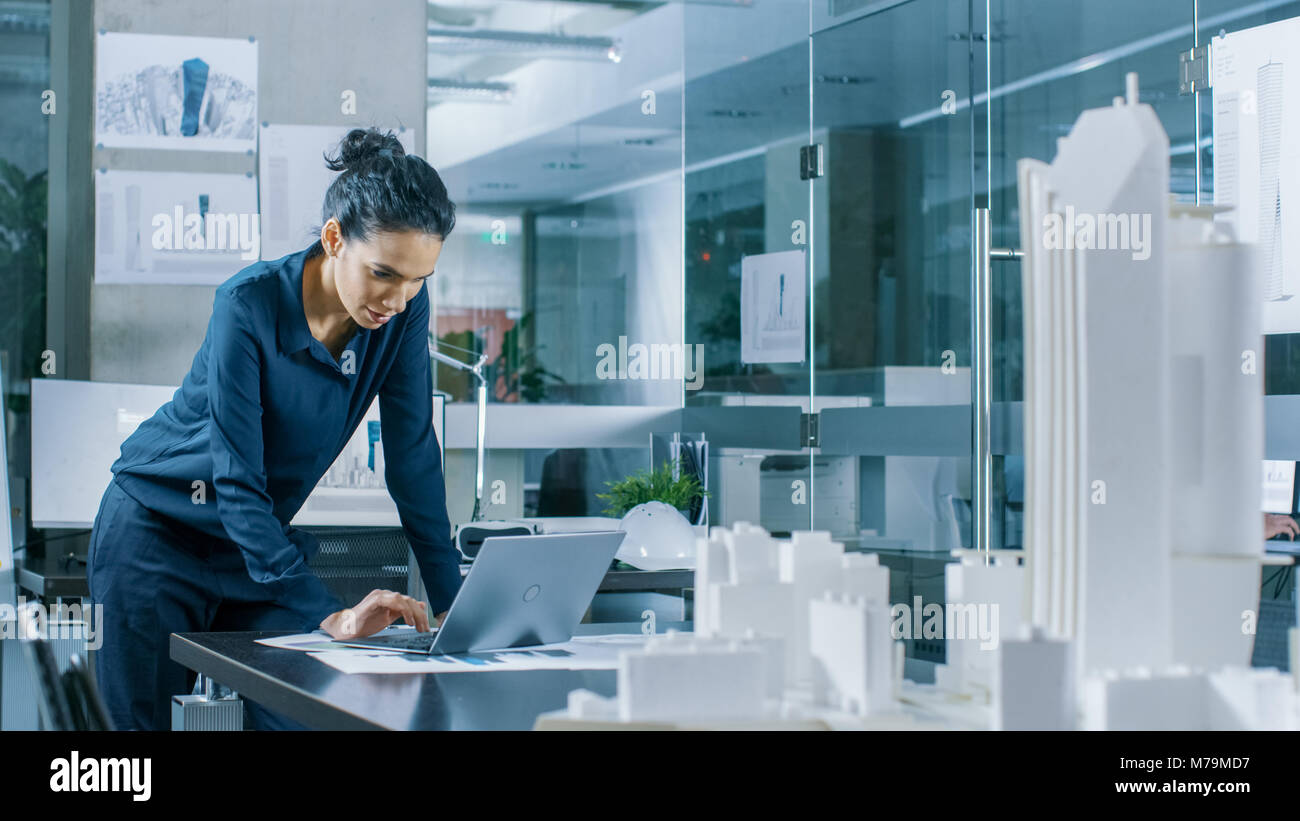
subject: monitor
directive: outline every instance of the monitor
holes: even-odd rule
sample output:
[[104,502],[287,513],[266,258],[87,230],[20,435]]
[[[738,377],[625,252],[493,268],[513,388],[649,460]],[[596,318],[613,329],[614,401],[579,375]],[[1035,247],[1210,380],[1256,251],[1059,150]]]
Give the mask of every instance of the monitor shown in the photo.
[[1263,460],[1262,509],[1265,513],[1285,514],[1296,513],[1295,498],[1295,475],[1296,461]]

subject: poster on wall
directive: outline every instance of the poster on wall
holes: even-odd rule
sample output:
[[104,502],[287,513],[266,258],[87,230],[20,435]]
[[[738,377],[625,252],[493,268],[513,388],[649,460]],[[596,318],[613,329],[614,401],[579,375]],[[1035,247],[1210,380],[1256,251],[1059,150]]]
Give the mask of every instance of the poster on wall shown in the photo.
[[[259,189],[263,232],[262,259],[273,260],[306,248],[313,242],[321,222],[321,209],[326,190],[339,173],[326,168],[324,154],[335,156],[339,142],[354,126],[327,126],[274,124],[262,123],[259,130]],[[393,131],[407,153],[415,153],[414,129],[402,128]]]
[[95,281],[99,283],[133,283],[218,285],[260,258],[260,230],[255,180],[248,174],[182,173],[100,170],[95,175]]
[[1295,105],[1300,83],[1300,17],[1215,37],[1211,43],[1215,206],[1231,206],[1215,218],[1232,224],[1240,241],[1256,244],[1265,292],[1262,334],[1300,333],[1300,187],[1300,106]]
[[806,312],[806,264],[804,250],[789,251],[743,256],[741,268],[741,357],[743,363],[799,363],[805,360]]
[[95,140],[101,147],[215,151],[248,153],[256,148],[258,57],[257,43],[251,38],[242,39],[101,32],[96,39],[95,82]]

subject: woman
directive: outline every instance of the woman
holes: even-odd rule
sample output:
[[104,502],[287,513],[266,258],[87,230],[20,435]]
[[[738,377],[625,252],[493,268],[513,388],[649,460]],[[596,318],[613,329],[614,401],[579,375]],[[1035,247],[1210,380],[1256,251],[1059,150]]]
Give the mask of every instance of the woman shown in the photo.
[[[171,696],[191,692],[195,675],[169,659],[171,632],[323,629],[336,638],[368,636],[399,618],[423,631],[430,629],[424,603],[394,591],[376,591],[346,610],[306,564],[318,546],[309,533],[287,526],[379,395],[387,483],[419,565],[439,625],[461,583],[458,555],[452,546],[438,443],[433,430],[428,335],[430,301],[425,286],[454,222],[454,207],[438,174],[421,158],[406,155],[393,135],[354,129],[327,165],[340,173],[326,192],[319,240],[302,252],[247,267],[218,287],[206,336],[178,392],[124,442],[93,526],[88,561],[91,600],[103,606],[103,644],[97,655],[97,677],[116,728],[169,729]],[[251,723],[262,728],[301,726],[249,702]]]

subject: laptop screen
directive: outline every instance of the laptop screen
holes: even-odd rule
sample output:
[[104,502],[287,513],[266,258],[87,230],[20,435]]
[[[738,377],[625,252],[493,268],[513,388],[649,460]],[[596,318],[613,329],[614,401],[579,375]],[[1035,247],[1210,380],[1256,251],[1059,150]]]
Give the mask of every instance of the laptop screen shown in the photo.
[[1293,514],[1295,471],[1296,463],[1292,461],[1263,460],[1262,510],[1269,513],[1286,514]]

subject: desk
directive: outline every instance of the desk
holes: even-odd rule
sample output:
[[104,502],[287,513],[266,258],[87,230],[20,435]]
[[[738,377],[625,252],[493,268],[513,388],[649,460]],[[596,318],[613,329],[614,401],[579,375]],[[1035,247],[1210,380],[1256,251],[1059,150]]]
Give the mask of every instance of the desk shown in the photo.
[[16,579],[19,588],[47,601],[52,601],[58,598],[82,598],[89,597],[84,550],[80,556],[63,553],[50,554],[34,559],[18,560]]
[[[570,690],[584,688],[608,697],[616,694],[616,670],[562,670],[402,674],[345,674],[299,651],[273,648],[254,643],[257,639],[287,634],[281,632],[171,633],[170,654],[174,661],[211,678],[239,694],[314,729],[331,730],[530,730],[539,714],[565,707]],[[640,632],[640,623],[580,624],[576,635]],[[691,630],[691,623],[659,624],[660,633],[667,629]]]
[[[84,553],[80,556],[61,554],[27,561],[17,560],[16,580],[20,589],[45,600],[57,598],[88,598],[89,594]],[[642,571],[629,569],[612,569],[607,572],[598,589],[600,593],[609,592],[652,591],[677,593],[694,586],[694,570],[682,570]],[[469,564],[461,567],[462,575],[468,572]]]

